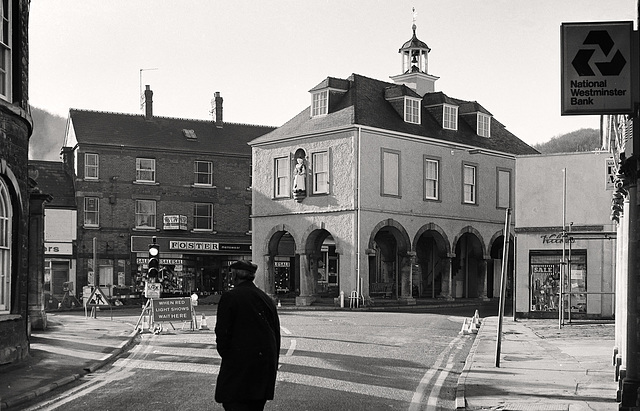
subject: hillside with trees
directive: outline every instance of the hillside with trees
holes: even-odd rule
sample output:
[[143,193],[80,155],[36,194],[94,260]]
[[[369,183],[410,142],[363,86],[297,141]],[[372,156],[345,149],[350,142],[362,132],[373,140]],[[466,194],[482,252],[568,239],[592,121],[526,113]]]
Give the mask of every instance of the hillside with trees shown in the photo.
[[34,129],[29,142],[29,160],[60,161],[60,151],[64,141],[66,126],[66,119],[42,109],[31,106],[31,112],[34,124]]
[[569,133],[556,136],[544,143],[533,145],[535,149],[544,154],[578,152],[582,152],[598,150],[601,148],[600,131],[592,128],[584,128]]

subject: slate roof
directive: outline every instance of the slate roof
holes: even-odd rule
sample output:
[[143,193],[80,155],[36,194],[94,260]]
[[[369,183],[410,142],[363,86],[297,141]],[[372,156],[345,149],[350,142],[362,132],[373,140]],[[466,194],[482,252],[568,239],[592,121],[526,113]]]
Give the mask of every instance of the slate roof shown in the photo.
[[[392,131],[441,140],[447,142],[460,144],[517,155],[530,154],[539,154],[536,150],[507,130],[502,124],[492,117],[491,122],[491,138],[477,136],[475,125],[470,125],[464,118],[465,113],[476,111],[491,115],[478,103],[452,98],[441,92],[428,93],[423,97],[422,108],[422,124],[413,124],[405,122],[403,118],[385,98],[385,90],[399,85],[374,79],[352,73],[348,80],[350,84],[348,91],[340,96],[331,96],[340,100],[336,102],[330,102],[331,110],[326,116],[311,118],[309,106],[283,125],[270,133],[251,141],[251,145],[276,141],[303,135],[321,130],[352,125],[368,126]],[[440,123],[425,107],[444,103],[459,105],[458,130],[444,130]]]
[[53,197],[52,201],[46,204],[46,208],[63,208],[76,209],[76,201],[73,176],[66,171],[63,162],[55,161],[29,160],[28,164],[29,174],[36,182],[38,187],[43,194],[48,194]]
[[[222,127],[217,127],[213,121],[153,116],[151,120],[146,120],[144,115],[139,115],[74,109],[70,109],[69,118],[72,124],[79,144],[91,144],[107,146],[146,147],[152,146],[164,149],[178,151],[250,155],[251,151],[248,142],[275,129],[275,127],[232,123],[225,122]],[[188,138],[183,130],[194,130],[196,138]]]

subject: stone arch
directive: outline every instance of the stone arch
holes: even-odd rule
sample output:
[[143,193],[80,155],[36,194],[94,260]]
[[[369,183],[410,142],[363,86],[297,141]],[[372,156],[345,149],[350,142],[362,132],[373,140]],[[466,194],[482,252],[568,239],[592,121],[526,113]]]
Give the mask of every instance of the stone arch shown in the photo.
[[[271,228],[265,237],[262,247],[263,262],[259,268],[256,277],[256,284],[261,280],[261,288],[268,294],[274,296],[283,290],[287,293],[291,291],[296,292],[299,274],[295,268],[297,259],[295,255],[295,249],[298,247],[299,241],[291,228],[285,224],[281,224]],[[291,249],[291,253],[286,253],[284,258],[278,255],[281,241],[286,234],[290,235],[293,242]],[[285,283],[287,287],[277,286],[281,283]]]
[[455,256],[452,260],[452,287],[456,298],[487,298],[487,262],[489,258],[484,240],[479,231],[471,226],[465,226],[454,239],[453,248]]
[[461,237],[466,234],[473,234],[479,240],[480,244],[482,250],[483,258],[487,259],[489,257],[483,236],[481,234],[478,230],[471,226],[467,226],[460,230],[460,231],[455,237],[453,243],[453,250],[455,250]]
[[446,234],[443,229],[436,224],[432,223],[428,223],[421,227],[417,232],[414,238],[412,250],[415,257],[412,273],[412,291],[415,296],[427,298],[446,297],[450,295],[450,289],[451,246]]
[[424,225],[419,229],[414,237],[412,248],[412,251],[416,251],[417,244],[419,239],[427,232],[431,231],[435,232],[439,234],[439,236],[433,236],[439,248],[442,249],[447,256],[451,255],[451,244],[449,240],[447,235],[441,227],[434,223],[429,223]]
[[[503,230],[498,230],[492,237],[489,243],[489,251],[490,259],[488,260],[487,275],[487,294],[488,298],[496,298],[500,296],[500,291],[502,276],[504,239]],[[513,284],[515,249],[514,235],[510,232],[507,257],[506,274],[506,296],[509,301],[513,291]]]
[[411,250],[411,242],[407,232],[400,223],[392,219],[388,219],[380,222],[372,229],[369,240],[367,250],[369,271],[367,283],[370,297],[380,296],[390,298],[395,298],[408,304],[415,304],[412,294],[412,269],[414,254]]
[[368,244],[368,248],[370,249],[374,248],[375,238],[378,233],[385,228],[390,227],[394,228],[396,230],[389,230],[393,234],[398,244],[398,253],[408,253],[411,249],[411,242],[407,232],[403,226],[398,222],[392,219],[387,219],[378,223],[372,230],[369,240]]

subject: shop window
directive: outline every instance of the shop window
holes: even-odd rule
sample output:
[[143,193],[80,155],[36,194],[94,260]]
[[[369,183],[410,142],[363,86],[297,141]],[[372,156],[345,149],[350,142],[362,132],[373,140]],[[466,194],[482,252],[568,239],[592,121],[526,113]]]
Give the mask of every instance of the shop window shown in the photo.
[[11,293],[11,261],[12,229],[12,208],[10,196],[6,185],[2,179],[0,179],[0,313],[9,313],[10,309]]
[[136,200],[135,207],[135,227],[139,229],[156,229],[156,202],[153,200]]
[[[558,312],[559,307],[560,279],[562,260],[562,251],[552,252],[531,252],[530,257],[530,267],[531,311],[548,312]],[[573,250],[571,254],[565,254],[568,263],[564,281],[564,293],[571,292],[570,299],[565,297],[565,311],[571,306],[571,312],[578,313],[586,313],[587,299],[587,286],[586,282],[587,274],[587,255],[585,250]]]

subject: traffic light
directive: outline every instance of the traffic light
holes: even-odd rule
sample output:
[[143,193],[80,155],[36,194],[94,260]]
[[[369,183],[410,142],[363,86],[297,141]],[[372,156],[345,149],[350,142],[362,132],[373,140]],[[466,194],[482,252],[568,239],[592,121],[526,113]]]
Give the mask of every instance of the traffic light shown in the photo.
[[159,275],[159,245],[155,241],[155,236],[153,244],[149,244],[148,257],[148,266],[147,277],[151,279],[157,279]]

